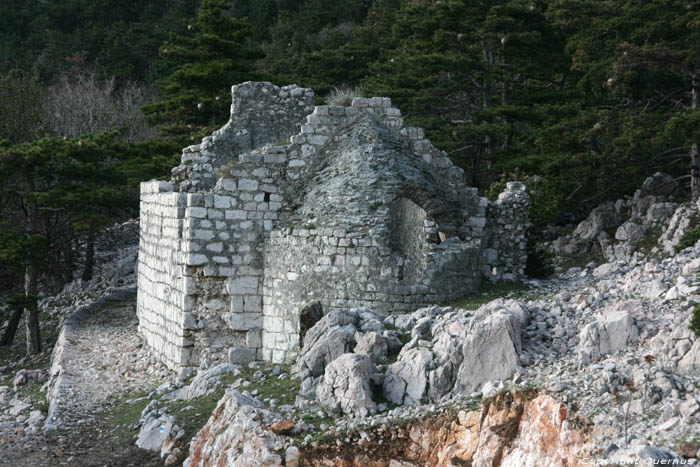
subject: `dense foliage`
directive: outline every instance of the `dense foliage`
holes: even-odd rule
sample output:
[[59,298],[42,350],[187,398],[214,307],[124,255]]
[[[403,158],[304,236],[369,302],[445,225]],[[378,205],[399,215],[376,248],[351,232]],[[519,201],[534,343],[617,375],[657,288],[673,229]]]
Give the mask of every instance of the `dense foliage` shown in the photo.
[[[321,102],[334,88],[355,89],[368,95],[388,95],[400,107],[408,124],[424,127],[429,138],[465,170],[471,184],[495,195],[507,180],[517,178],[526,182],[533,198],[533,239],[550,230],[548,224],[573,222],[596,204],[628,194],[649,174],[662,169],[687,182],[689,196],[700,196],[698,153],[700,120],[696,97],[700,89],[700,2],[693,0],[242,0],[182,0],[129,2],[124,0],[32,0],[0,6],[0,237],[3,283],[33,298],[27,278],[33,274],[46,283],[70,280],[77,269],[90,276],[73,251],[87,248],[95,233],[110,222],[135,214],[137,182],[168,175],[179,148],[227,120],[230,86],[249,79],[265,79],[281,84],[295,83],[315,88]],[[530,268],[546,273],[551,265],[541,261]]]

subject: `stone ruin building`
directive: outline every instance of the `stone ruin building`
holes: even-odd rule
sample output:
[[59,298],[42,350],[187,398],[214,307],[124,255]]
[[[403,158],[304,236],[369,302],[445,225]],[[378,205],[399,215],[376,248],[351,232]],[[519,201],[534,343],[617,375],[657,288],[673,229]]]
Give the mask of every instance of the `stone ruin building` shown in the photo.
[[141,184],[137,314],[140,332],[151,349],[171,368],[186,372],[204,363],[227,360],[235,364],[256,360],[279,362],[290,361],[300,349],[306,312],[361,307],[389,313],[406,312],[428,304],[443,303],[474,291],[483,275],[492,280],[518,280],[524,274],[528,197],[520,183],[511,183],[495,203],[487,200],[466,184],[463,171],[452,164],[445,153],[432,146],[420,128],[404,127],[401,115],[388,98],[354,98],[351,106],[314,106],[313,91],[293,85],[280,88],[265,82],[249,82],[233,87],[230,122],[198,144],[184,149],[170,182],[152,181]]

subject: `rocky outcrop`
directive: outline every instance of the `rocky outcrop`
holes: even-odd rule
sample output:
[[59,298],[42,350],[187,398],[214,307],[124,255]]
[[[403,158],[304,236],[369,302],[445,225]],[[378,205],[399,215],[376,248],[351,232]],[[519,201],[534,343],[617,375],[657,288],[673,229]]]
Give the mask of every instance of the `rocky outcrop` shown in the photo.
[[367,355],[373,363],[383,363],[387,360],[390,348],[390,339],[376,332],[372,331],[365,334],[360,333],[356,333],[355,336],[356,345],[354,351],[355,353]]
[[[286,447],[283,437],[263,428],[264,413],[249,400],[241,400],[240,396],[228,393],[208,422],[193,441],[186,467],[203,466],[283,465],[336,466],[423,466],[488,465],[511,466],[536,465],[541,466],[582,465],[582,459],[590,445],[589,431],[585,422],[572,416],[566,407],[548,395],[531,392],[507,392],[484,402],[479,408],[423,417],[400,424],[390,429],[384,426],[347,433],[340,438],[334,437],[307,447]],[[284,452],[285,461],[277,452]]]
[[377,371],[371,360],[364,354],[348,354],[341,355],[326,367],[325,373],[316,390],[318,401],[325,408],[333,412],[339,412],[359,417],[365,417],[376,412],[376,405],[372,398],[372,393],[369,380],[376,375]]
[[638,337],[638,330],[634,322],[634,318],[630,310],[635,308],[640,302],[619,303],[613,306],[605,312],[603,318],[587,325],[581,330],[578,356],[581,364],[585,365],[598,360],[603,356],[625,349],[636,341]]
[[449,308],[434,307],[426,310],[418,310],[415,314],[424,316],[408,321],[415,323],[411,330],[412,340],[401,350],[397,362],[389,366],[386,372],[383,388],[385,397],[394,403],[412,405],[438,401],[445,397],[474,392],[485,382],[510,378],[519,366],[522,348],[521,337],[522,328],[527,322],[527,310],[520,302],[498,300],[482,307],[472,314],[465,311],[454,312]]
[[381,330],[385,329],[382,323],[383,316],[365,308],[359,308],[345,311],[333,311],[326,315],[313,326],[307,333],[305,337],[305,343],[293,369],[294,373],[303,379],[310,377],[318,377],[324,374],[326,366],[341,355],[352,351],[355,346],[355,334],[363,329],[371,328]]
[[563,236],[552,242],[550,246],[552,251],[558,254],[575,255],[599,251],[608,261],[629,260],[638,252],[640,244],[649,236],[653,235],[667,252],[672,252],[674,246],[689,228],[693,218],[697,217],[697,206],[679,205],[672,201],[678,196],[681,190],[677,181],[667,174],[657,173],[647,178],[631,199],[625,199],[603,203],[592,210],[587,218],[578,224],[570,235]]
[[188,385],[182,387],[170,392],[163,394],[163,399],[190,400],[213,392],[219,384],[223,376],[229,374],[240,374],[239,367],[229,364],[220,364],[209,368],[200,370]]
[[217,405],[205,426],[197,434],[190,444],[189,457],[184,461],[183,467],[230,466],[269,466],[282,465],[283,459],[277,452],[283,449],[284,442],[281,436],[266,428],[280,419],[264,408],[260,401],[252,397],[244,395],[235,390],[229,389]]
[[178,445],[180,440],[184,435],[184,430],[176,424],[176,417],[167,415],[156,410],[150,412],[145,416],[135,444],[138,448],[159,452],[162,458],[167,457]]

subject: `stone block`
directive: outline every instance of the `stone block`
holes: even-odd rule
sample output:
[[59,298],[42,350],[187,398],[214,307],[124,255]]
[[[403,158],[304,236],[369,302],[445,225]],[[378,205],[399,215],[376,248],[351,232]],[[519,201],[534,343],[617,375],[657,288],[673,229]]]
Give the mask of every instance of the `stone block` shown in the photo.
[[231,296],[231,311],[234,313],[239,313],[244,311],[244,296],[242,295]]
[[247,212],[243,210],[226,210],[225,213],[225,218],[228,220],[243,220],[247,218]]
[[189,207],[187,210],[186,215],[192,218],[206,218],[207,214],[207,209],[202,207]]
[[262,329],[251,329],[246,334],[246,346],[250,348],[257,348],[262,346]]
[[243,178],[243,179],[238,180],[238,189],[241,191],[254,191],[258,189],[259,185],[257,181]]
[[261,328],[263,318],[261,313],[228,313],[223,315],[223,320],[230,329],[235,330],[247,330]]
[[247,364],[251,362],[256,360],[256,349],[252,348],[252,349],[240,347],[231,347],[228,352],[228,362],[231,364]]
[[189,265],[194,266],[207,264],[209,260],[207,256],[200,254],[195,254],[189,254],[186,259],[186,264]]
[[259,279],[256,277],[236,277],[232,278],[228,281],[227,288],[228,292],[232,295],[253,295],[258,293],[258,287]]

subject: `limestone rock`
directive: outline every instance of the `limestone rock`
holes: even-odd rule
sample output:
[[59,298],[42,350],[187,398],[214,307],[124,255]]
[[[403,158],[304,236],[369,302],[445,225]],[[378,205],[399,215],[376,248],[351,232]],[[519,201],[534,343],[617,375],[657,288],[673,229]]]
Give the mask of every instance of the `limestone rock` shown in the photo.
[[579,224],[576,228],[573,234],[576,237],[585,240],[593,240],[603,231],[608,229],[617,227],[620,223],[619,217],[616,212],[614,203],[605,203],[593,209],[588,218]]
[[500,311],[488,316],[483,320],[474,322],[470,328],[462,346],[463,359],[457,375],[457,382],[455,390],[464,393],[472,392],[488,380],[499,379],[506,379],[512,376],[519,365],[519,356],[521,352],[521,327],[524,321],[524,311],[520,314],[504,311]]
[[654,279],[644,284],[643,289],[642,295],[646,298],[653,299],[659,298],[663,294],[669,289],[668,285],[659,279]]
[[696,338],[691,348],[686,352],[678,363],[678,368],[682,371],[689,374],[700,375],[700,338]]
[[676,194],[680,187],[678,181],[676,180],[670,175],[658,172],[653,175],[645,179],[640,189],[640,196],[654,195],[657,196],[672,196]]
[[645,225],[649,225],[656,226],[665,224],[673,215],[677,208],[676,203],[654,203],[647,210],[646,216],[643,220]]
[[659,240],[665,252],[669,253],[673,253],[675,247],[679,242],[683,235],[693,227],[693,219],[698,213],[696,206],[680,205],[673,214],[667,226]]
[[232,373],[237,374],[241,371],[234,365],[222,363],[207,369],[201,369],[192,380],[190,384],[164,395],[162,399],[190,400],[213,392],[220,381],[222,376]]
[[352,351],[355,346],[355,335],[364,322],[375,321],[381,323],[384,317],[369,310],[360,308],[348,310],[339,310],[328,313],[309,330],[305,337],[305,344],[293,369],[293,373],[303,379],[320,376],[324,374],[326,366],[341,355]]
[[389,366],[386,373],[383,386],[384,395],[386,399],[396,404],[411,405],[417,405],[426,401],[427,394],[426,390],[429,379],[427,372],[433,361],[433,355],[430,350],[423,348],[413,348],[406,351],[402,351],[397,362]]
[[48,376],[46,371],[40,369],[36,370],[27,370],[23,369],[18,371],[13,379],[12,384],[16,391],[18,386],[33,383],[31,382],[44,381]]
[[376,412],[376,405],[372,398],[372,392],[370,386],[370,378],[376,371],[374,365],[367,355],[361,354],[352,354],[348,353],[340,356],[326,367],[324,376],[316,390],[318,400],[322,406],[332,411],[345,413],[358,417],[365,417]]
[[643,239],[645,235],[646,231],[643,226],[630,221],[628,221],[621,225],[617,230],[614,237],[618,240],[627,242],[636,243]]
[[389,347],[389,339],[386,337],[376,332],[369,332],[365,334],[356,333],[355,336],[356,345],[354,349],[355,353],[367,355],[373,363],[381,363],[386,361],[388,357]]
[[602,320],[596,321],[587,325],[580,331],[579,340],[579,360],[582,366],[599,359],[603,356],[624,349],[629,345],[635,342],[638,337],[638,330],[635,324],[632,314],[627,310],[616,310],[606,315]]
[[160,452],[162,456],[168,455],[174,447],[174,441],[178,440],[184,435],[184,431],[175,423],[177,418],[159,412],[156,410],[147,414],[145,417],[138,435],[136,446],[147,450]]
[[230,388],[218,403],[216,408],[205,425],[190,442],[189,456],[182,465],[186,467],[225,466],[282,465],[282,457],[277,453],[283,451],[284,445],[281,436],[265,428],[278,420],[272,413],[264,409],[260,401]]
[[[383,389],[385,397],[394,403],[412,405],[440,400],[446,396],[471,393],[488,381],[510,378],[519,366],[522,349],[521,331],[527,320],[527,311],[521,303],[511,300],[496,300],[478,309],[470,319],[465,312],[436,314],[435,322],[426,331],[424,318],[416,320],[412,340],[402,349],[396,362],[388,367],[384,380]],[[427,341],[420,337],[432,339]]]

